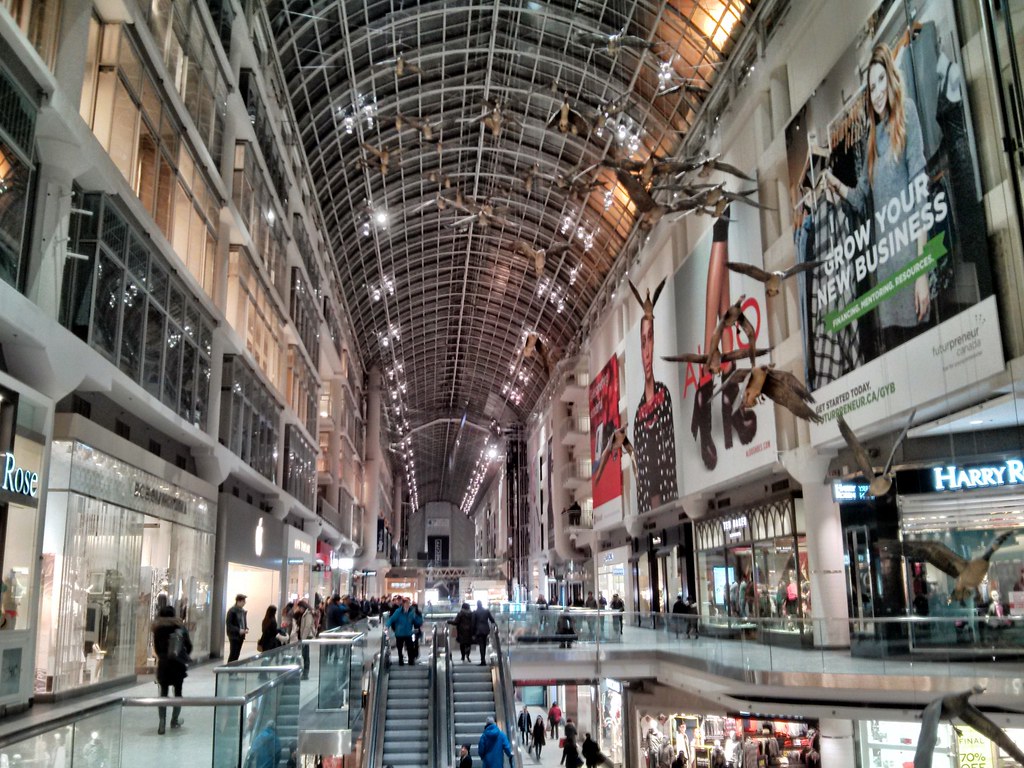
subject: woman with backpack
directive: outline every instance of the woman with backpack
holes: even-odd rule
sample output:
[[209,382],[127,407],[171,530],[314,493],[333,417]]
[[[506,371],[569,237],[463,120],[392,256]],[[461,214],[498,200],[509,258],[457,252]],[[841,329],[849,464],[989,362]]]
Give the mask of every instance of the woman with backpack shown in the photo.
[[[187,665],[190,661],[189,656],[192,650],[192,644],[187,629],[181,619],[176,616],[173,606],[164,604],[159,607],[157,617],[151,624],[154,651],[157,657],[156,681],[160,688],[160,697],[167,697],[170,689],[173,689],[175,697],[181,697],[184,678],[187,676]],[[170,726],[174,729],[181,727],[183,721],[180,717],[181,708],[177,706],[173,708]],[[159,719],[158,734],[164,735],[166,725],[166,707],[160,706],[158,710]]]

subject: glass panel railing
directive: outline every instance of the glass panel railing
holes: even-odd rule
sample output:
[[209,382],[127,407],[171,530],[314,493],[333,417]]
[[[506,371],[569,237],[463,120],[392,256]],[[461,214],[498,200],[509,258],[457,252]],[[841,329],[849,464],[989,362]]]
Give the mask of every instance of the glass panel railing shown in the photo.
[[308,642],[317,657],[317,708],[321,710],[347,710],[347,716],[341,727],[351,727],[361,712],[362,676],[367,638],[365,632],[340,630],[320,634],[318,639]]

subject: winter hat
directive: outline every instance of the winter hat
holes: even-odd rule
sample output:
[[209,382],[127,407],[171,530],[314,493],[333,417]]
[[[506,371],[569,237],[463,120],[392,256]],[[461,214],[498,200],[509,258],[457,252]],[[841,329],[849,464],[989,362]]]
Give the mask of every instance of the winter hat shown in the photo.
[[486,719],[486,725],[491,725],[495,724],[495,720],[493,716],[488,716]]

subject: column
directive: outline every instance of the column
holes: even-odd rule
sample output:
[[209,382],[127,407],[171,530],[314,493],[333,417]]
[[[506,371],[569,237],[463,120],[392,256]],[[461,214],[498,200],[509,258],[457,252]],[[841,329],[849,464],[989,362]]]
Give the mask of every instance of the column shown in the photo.
[[377,553],[377,523],[379,514],[380,452],[381,401],[382,379],[379,367],[374,367],[368,373],[366,430],[364,442],[364,516],[363,520],[364,534],[364,541],[368,543],[359,564],[365,567],[381,559],[387,560],[388,553]]
[[854,722],[849,720],[827,719],[820,719],[819,724],[820,733],[819,744],[822,766],[852,766],[857,764],[854,734]]
[[830,487],[825,482],[830,457],[822,456],[808,445],[782,454],[782,463],[790,474],[802,484],[807,533],[806,542],[810,572],[811,594],[811,615],[816,647],[837,648],[848,648],[850,643],[849,612],[847,599],[843,536],[839,505],[833,501]]

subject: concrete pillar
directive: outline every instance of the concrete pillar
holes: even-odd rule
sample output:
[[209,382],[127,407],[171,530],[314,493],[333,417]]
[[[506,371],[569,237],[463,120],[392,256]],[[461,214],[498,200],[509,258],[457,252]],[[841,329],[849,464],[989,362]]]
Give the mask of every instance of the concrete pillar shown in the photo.
[[787,67],[784,63],[771,72],[769,83],[770,111],[773,135],[777,135],[784,131],[792,115],[790,100],[790,92]]
[[806,544],[810,573],[812,615],[815,647],[848,648],[850,643],[849,616],[846,588],[843,533],[839,507],[832,499],[830,487],[825,482],[830,457],[819,455],[812,447],[805,446],[783,454],[782,461],[787,470],[802,485],[807,533]]
[[387,560],[390,553],[377,553],[377,522],[380,508],[379,491],[379,479],[381,462],[380,447],[382,380],[380,369],[375,366],[368,374],[366,429],[364,444],[364,538],[368,543],[359,564],[364,567],[380,559]]
[[819,743],[819,749],[821,757],[821,764],[825,766],[852,766],[857,764],[854,734],[854,722],[849,720],[827,719],[820,719],[819,724],[820,734]]

